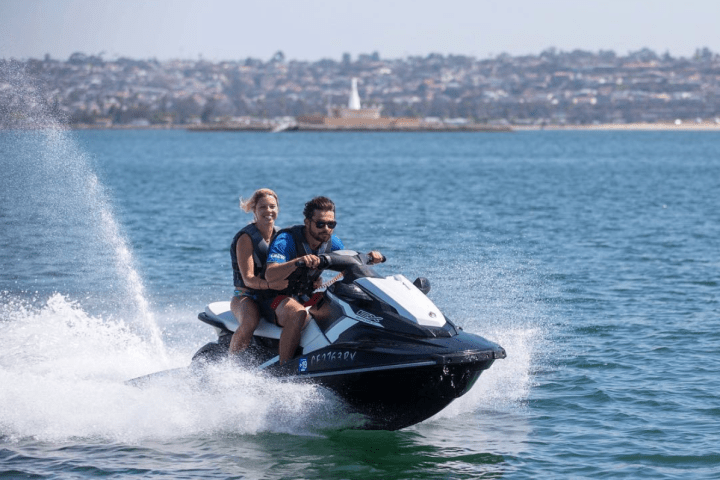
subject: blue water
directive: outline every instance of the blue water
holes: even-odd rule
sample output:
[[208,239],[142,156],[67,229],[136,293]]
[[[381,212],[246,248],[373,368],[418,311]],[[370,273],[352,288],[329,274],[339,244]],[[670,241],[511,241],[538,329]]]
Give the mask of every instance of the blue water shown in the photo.
[[[330,133],[194,133],[182,131],[56,131],[0,132],[0,478],[400,478],[720,478],[720,252],[720,132]],[[206,303],[231,298],[228,245],[234,233],[251,219],[238,209],[238,197],[268,186],[280,195],[280,225],[298,223],[305,200],[322,193],[337,203],[338,233],[348,247],[364,251],[379,248],[388,258],[379,273],[429,277],[432,299],[456,323],[503,345],[509,357],[496,362],[469,393],[433,419],[399,432],[353,431],[336,398],[316,387],[281,383],[220,365],[210,389],[164,383],[143,391],[123,384],[125,379],[187,364],[194,351],[213,337],[213,330],[195,319]]]

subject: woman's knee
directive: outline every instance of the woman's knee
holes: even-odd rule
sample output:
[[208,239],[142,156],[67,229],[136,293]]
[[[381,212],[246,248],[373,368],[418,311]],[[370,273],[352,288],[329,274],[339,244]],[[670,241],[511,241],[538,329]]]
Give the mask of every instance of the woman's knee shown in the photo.
[[234,297],[231,301],[231,310],[238,322],[241,324],[248,322],[253,322],[257,325],[260,316],[258,304],[252,299],[245,297],[240,298]]
[[245,331],[254,332],[258,325],[260,320],[259,316],[255,315],[243,315],[242,321],[240,323],[240,329]]
[[240,297],[231,297],[230,306],[230,310],[234,313],[239,310],[242,303]]
[[245,298],[242,303],[240,307],[244,316],[259,317],[259,308],[257,302],[249,298]]

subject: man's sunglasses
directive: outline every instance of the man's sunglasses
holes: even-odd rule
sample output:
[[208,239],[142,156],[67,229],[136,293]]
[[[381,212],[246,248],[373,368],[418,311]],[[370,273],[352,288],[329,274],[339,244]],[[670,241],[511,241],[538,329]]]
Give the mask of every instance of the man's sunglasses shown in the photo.
[[336,227],[337,223],[336,221],[331,221],[327,222],[323,221],[315,221],[315,224],[318,229],[324,228],[326,226],[330,227],[329,228],[329,229],[333,229]]

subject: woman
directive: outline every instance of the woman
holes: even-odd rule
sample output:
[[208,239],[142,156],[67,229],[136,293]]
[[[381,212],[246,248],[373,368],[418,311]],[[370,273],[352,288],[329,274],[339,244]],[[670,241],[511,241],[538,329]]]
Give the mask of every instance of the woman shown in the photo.
[[270,243],[276,234],[275,223],[279,210],[277,194],[269,189],[258,189],[248,201],[241,198],[240,206],[246,213],[254,212],[254,221],[239,231],[233,239],[231,246],[231,256],[235,289],[235,293],[231,301],[231,309],[240,325],[232,337],[229,348],[230,354],[237,354],[248,347],[253,333],[259,324],[261,313],[265,314],[273,312],[261,312],[262,303],[260,298],[266,290],[281,290],[287,287],[287,279],[271,283],[264,279],[262,274]]

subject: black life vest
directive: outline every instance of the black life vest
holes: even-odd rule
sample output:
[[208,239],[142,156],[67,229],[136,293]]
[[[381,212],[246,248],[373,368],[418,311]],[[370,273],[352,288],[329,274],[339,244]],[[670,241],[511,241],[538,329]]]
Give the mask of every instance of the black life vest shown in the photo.
[[[237,243],[243,234],[247,234],[251,238],[253,249],[254,275],[264,278],[264,270],[267,258],[269,248],[269,244],[265,240],[255,224],[251,223],[246,226],[235,235],[232,241],[230,249],[233,273],[234,286],[238,287],[247,288],[244,283],[239,267],[237,256]],[[273,235],[271,241],[278,234],[274,227]]]
[[[310,296],[314,290],[313,286],[315,281],[320,277],[322,272],[316,269],[302,268],[297,268],[288,278],[288,287],[280,293],[285,295],[298,296]],[[312,250],[306,240],[304,233],[305,225],[296,225],[282,230],[277,234],[284,233],[289,233],[292,237],[295,244],[295,259],[307,255],[317,255],[331,252],[332,248],[332,239],[321,244],[316,251]]]

